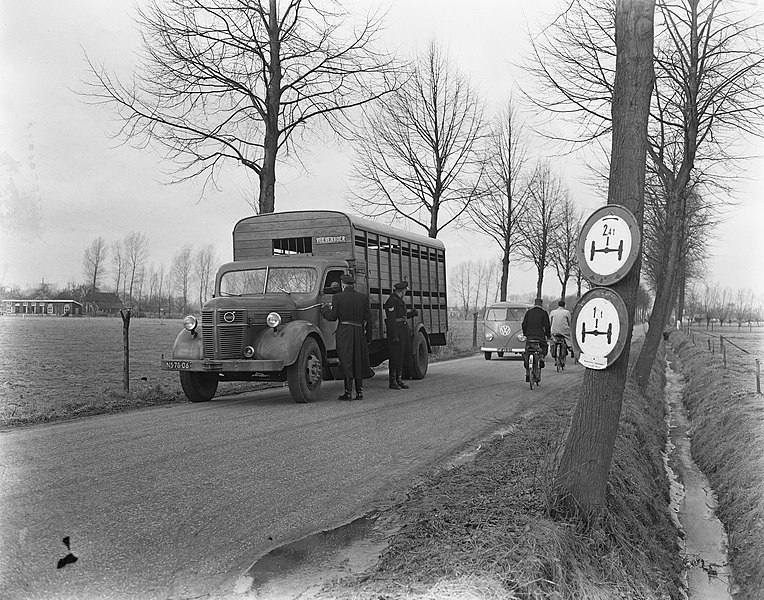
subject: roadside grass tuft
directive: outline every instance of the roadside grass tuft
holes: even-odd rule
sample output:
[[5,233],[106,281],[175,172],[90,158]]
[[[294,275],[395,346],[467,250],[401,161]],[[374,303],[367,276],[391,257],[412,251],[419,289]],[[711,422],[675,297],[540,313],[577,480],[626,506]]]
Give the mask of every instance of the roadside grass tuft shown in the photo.
[[735,598],[747,600],[764,599],[764,396],[755,393],[750,379],[740,377],[740,370],[733,365],[725,370],[718,358],[703,348],[695,347],[688,336],[679,332],[672,332],[670,339],[677,362],[687,381],[683,401],[690,415],[693,458],[708,478],[718,497],[717,514],[725,526],[729,540],[729,555],[735,583],[739,591]]
[[627,386],[607,494],[607,517],[586,531],[571,522],[555,521],[550,516],[552,482],[576,399],[560,399],[534,408],[511,427],[509,433],[486,444],[474,461],[431,475],[394,509],[400,517],[400,529],[392,537],[378,564],[367,572],[335,582],[325,588],[323,597],[356,600],[396,600],[448,598],[485,598],[535,600],[661,599],[678,598],[682,563],[677,550],[676,532],[668,513],[668,488],[661,455],[665,440],[661,369],[655,369],[649,397],[641,396],[632,386]]

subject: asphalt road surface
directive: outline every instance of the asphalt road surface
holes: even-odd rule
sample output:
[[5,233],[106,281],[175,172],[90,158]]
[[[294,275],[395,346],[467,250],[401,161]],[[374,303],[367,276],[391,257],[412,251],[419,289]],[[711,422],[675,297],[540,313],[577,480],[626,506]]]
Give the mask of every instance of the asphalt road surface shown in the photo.
[[411,390],[388,391],[386,371],[366,382],[366,401],[340,402],[341,382],[325,382],[319,403],[293,404],[286,387],[219,399],[205,404],[176,404],[52,425],[40,425],[0,433],[0,594],[3,598],[154,599],[203,597],[230,594],[238,578],[262,555],[278,546],[342,524],[394,500],[422,475],[463,451],[480,439],[580,380],[584,368],[571,364],[561,375],[546,367],[541,388],[529,390],[520,361],[486,360],[481,356],[432,364],[425,380],[411,382]]

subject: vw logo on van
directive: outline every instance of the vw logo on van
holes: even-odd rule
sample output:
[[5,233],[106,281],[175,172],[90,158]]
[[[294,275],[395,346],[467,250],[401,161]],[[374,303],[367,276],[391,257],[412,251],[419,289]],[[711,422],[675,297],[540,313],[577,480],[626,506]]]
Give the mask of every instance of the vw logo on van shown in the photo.
[[503,336],[509,336],[509,335],[511,331],[510,327],[507,325],[502,325],[499,329],[499,333]]
[[234,322],[235,318],[235,313],[232,311],[228,311],[230,312],[226,312],[223,316],[223,318],[226,323],[230,323]]

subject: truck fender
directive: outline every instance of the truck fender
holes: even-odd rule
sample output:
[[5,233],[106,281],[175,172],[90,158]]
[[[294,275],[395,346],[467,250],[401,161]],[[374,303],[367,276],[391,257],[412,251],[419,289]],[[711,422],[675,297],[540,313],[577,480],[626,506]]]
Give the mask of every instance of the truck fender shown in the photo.
[[174,359],[187,359],[191,360],[203,358],[203,346],[201,330],[198,327],[194,334],[187,330],[183,329],[177,336],[173,346],[172,355]]
[[279,326],[275,330],[271,328],[264,331],[255,341],[254,347],[258,358],[266,360],[281,360],[286,367],[295,362],[306,338],[310,335],[314,335],[317,339],[322,350],[325,351],[325,346],[320,329],[316,325],[304,320],[297,320]]

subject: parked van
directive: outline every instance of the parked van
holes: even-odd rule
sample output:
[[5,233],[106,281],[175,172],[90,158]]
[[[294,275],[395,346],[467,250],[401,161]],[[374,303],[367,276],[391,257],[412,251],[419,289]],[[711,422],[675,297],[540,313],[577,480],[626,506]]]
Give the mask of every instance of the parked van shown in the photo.
[[506,301],[490,305],[486,310],[483,323],[483,344],[481,348],[486,360],[490,360],[494,352],[500,357],[510,353],[517,357],[522,357],[526,344],[518,338],[522,333],[521,325],[526,311],[534,305],[530,303]]

